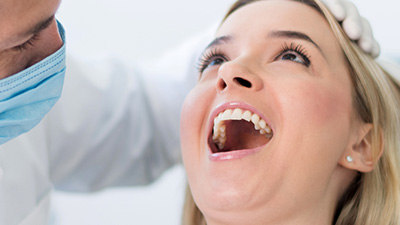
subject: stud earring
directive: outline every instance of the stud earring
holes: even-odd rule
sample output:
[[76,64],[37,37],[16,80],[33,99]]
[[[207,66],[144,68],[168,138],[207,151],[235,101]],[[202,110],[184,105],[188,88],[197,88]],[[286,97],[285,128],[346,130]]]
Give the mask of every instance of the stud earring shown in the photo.
[[351,156],[347,156],[346,158],[347,162],[351,163],[352,161],[353,163],[353,158]]

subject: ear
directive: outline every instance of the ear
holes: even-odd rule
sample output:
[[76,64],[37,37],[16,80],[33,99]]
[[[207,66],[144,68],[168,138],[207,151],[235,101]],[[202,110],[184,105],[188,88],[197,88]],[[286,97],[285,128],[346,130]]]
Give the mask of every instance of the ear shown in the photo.
[[[339,164],[344,167],[353,170],[366,173],[372,171],[374,167],[376,160],[373,153],[371,141],[372,141],[372,136],[373,124],[360,124],[357,129],[354,133],[350,140],[349,145],[344,153],[341,157]],[[382,153],[383,148],[381,148],[378,159]]]

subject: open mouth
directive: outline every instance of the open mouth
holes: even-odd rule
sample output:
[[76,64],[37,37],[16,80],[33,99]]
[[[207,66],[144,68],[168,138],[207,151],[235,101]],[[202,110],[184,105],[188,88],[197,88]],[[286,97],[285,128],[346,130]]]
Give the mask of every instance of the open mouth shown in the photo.
[[266,145],[273,137],[273,132],[269,125],[258,115],[248,110],[244,110],[239,108],[227,109],[214,118],[213,128],[208,140],[212,153],[246,150],[253,149]]

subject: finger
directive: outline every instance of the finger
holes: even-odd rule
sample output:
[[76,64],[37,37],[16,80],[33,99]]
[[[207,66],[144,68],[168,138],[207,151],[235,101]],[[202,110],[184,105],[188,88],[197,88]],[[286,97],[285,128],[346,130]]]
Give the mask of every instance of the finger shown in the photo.
[[380,54],[380,47],[377,41],[373,39],[371,39],[367,37],[361,37],[359,41],[358,40],[358,44],[362,50],[366,53],[370,55],[374,58],[377,58]]
[[323,0],[323,2],[325,5],[331,12],[338,21],[342,21],[345,19],[346,15],[346,11],[345,11],[343,2],[340,0]]
[[370,54],[372,52],[373,48],[373,40],[367,37],[362,36],[358,41],[358,44],[359,46],[365,53]]
[[372,28],[369,22],[364,18],[362,18],[363,32],[362,36],[367,38],[370,39],[370,45],[371,45],[369,53],[375,58],[376,58],[379,56],[380,52],[380,48],[379,44],[375,39],[374,37]]
[[359,45],[363,51],[370,54],[372,52],[374,45],[375,40],[374,42],[373,32],[371,27],[369,23],[365,18],[361,18],[362,30],[362,34],[359,40]]
[[367,53],[369,53],[372,57],[376,58],[379,56],[380,52],[380,47],[378,42],[374,39],[372,28],[369,22],[364,18],[362,18],[363,32],[362,36],[360,39],[359,44],[362,49]]
[[373,31],[371,26],[369,22],[365,18],[361,17],[362,31],[362,36],[369,37],[367,38],[374,39],[373,36]]
[[343,3],[345,6],[346,13],[346,17],[342,24],[343,28],[350,39],[354,40],[358,40],[361,37],[362,33],[362,21],[358,10],[354,4],[348,1],[344,1]]
[[379,57],[380,53],[380,47],[379,43],[375,40],[373,42],[373,47],[371,52],[371,56],[374,58],[375,58]]

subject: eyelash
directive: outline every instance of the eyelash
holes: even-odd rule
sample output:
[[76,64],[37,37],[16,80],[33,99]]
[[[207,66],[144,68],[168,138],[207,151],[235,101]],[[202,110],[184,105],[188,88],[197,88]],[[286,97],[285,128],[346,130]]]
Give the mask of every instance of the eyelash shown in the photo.
[[217,49],[213,49],[209,51],[206,51],[199,60],[197,67],[198,71],[201,73],[205,72],[204,71],[210,64],[212,62],[216,59],[221,59],[225,61],[228,61],[227,57],[220,51]]
[[296,45],[295,43],[291,43],[290,46],[286,43],[282,46],[282,50],[281,51],[275,59],[276,60],[280,57],[289,52],[294,52],[298,54],[302,59],[305,62],[298,62],[296,63],[300,63],[306,66],[307,67],[309,67],[311,63],[311,59],[310,61],[311,56],[310,56],[305,48],[300,44]]
[[38,36],[39,36],[38,34],[34,34],[29,40],[20,45],[14,47],[13,49],[16,51],[20,51],[20,52],[24,51],[30,46],[34,46],[34,43],[39,39]]
[[[300,44],[296,45],[295,43],[291,43],[289,46],[286,42],[282,47],[281,51],[280,52],[275,58],[275,60],[282,56],[286,53],[291,52],[293,52],[297,54],[301,57],[304,62],[296,62],[302,64],[307,67],[309,67],[311,63],[310,56],[305,48]],[[218,49],[213,49],[205,52],[199,60],[197,67],[199,73],[203,73],[204,71],[210,64],[212,62],[216,59],[221,59],[224,61],[229,61],[227,57]]]

